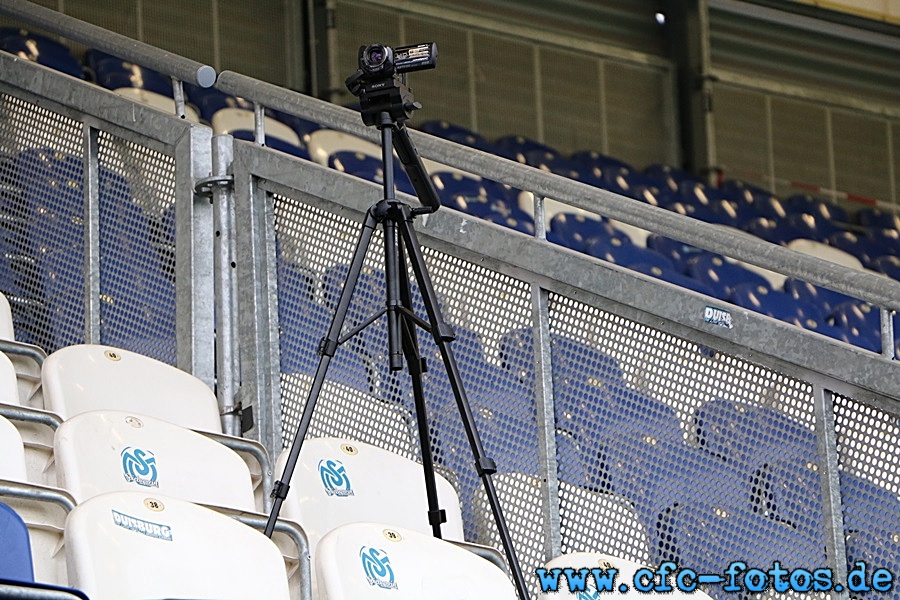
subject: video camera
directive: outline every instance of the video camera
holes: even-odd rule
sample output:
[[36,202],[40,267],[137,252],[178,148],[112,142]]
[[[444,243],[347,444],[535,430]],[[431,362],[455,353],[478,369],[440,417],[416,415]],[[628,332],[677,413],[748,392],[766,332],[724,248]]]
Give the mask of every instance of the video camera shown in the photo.
[[359,97],[364,124],[371,126],[377,125],[378,114],[386,112],[397,122],[408,119],[412,111],[419,108],[406,84],[404,75],[409,72],[435,68],[437,57],[437,47],[435,43],[421,43],[415,45],[400,47],[393,49],[383,44],[372,44],[360,47],[358,57],[358,70],[347,78],[345,83],[350,92]]

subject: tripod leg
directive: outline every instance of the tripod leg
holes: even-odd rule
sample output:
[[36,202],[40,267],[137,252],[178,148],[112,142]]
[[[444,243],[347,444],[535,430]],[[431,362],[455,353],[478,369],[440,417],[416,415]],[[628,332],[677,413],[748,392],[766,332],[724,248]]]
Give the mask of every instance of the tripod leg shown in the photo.
[[421,289],[433,336],[439,348],[462,420],[464,429],[475,459],[476,470],[482,481],[502,543],[514,582],[521,600],[529,600],[527,585],[517,558],[491,475],[497,471],[493,459],[486,457],[475,423],[450,343],[455,338],[452,330],[444,321],[438,309],[437,297],[430,279],[411,219],[409,208],[404,206],[404,219],[397,219],[398,227],[408,254],[418,283]]
[[[441,524],[446,522],[446,512],[440,508],[435,478],[433,455],[429,433],[422,381],[422,375],[425,369],[425,364],[420,354],[415,325],[411,317],[405,315],[402,321],[403,349],[412,385],[416,415],[417,427],[420,445],[428,506],[428,521],[432,528],[433,536],[442,539]],[[398,268],[399,280],[399,288],[402,305],[412,314],[413,309],[410,286],[403,250],[403,242],[401,238],[398,248],[401,261]]]
[[348,311],[352,294],[357,284],[368,247],[377,224],[371,208],[366,215],[343,289],[327,335],[322,339],[319,347],[320,359],[301,419],[294,437],[281,479],[275,482],[272,493],[274,501],[265,529],[265,535],[271,538],[282,505],[289,491],[289,483],[293,475],[302,445],[311,421],[312,415],[324,382],[329,364],[337,349],[341,331]]

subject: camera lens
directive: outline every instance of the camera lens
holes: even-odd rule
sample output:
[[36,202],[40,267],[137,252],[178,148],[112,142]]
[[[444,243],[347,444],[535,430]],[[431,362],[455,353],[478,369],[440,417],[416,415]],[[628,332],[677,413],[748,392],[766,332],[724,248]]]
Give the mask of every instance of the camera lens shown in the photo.
[[368,67],[372,68],[376,68],[382,65],[387,60],[387,50],[383,45],[377,44],[368,47],[364,54],[364,59]]

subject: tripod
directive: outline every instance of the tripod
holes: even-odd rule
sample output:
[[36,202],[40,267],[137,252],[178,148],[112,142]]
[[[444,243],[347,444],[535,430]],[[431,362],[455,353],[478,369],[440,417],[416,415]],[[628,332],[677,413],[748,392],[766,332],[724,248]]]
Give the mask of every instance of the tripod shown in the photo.
[[[422,380],[425,365],[419,351],[415,326],[421,326],[432,335],[439,349],[474,458],[475,467],[484,487],[520,600],[528,600],[528,592],[491,476],[496,472],[495,462],[485,455],[450,343],[455,337],[454,330],[444,322],[412,222],[415,216],[434,212],[440,207],[440,201],[402,122],[410,110],[417,108],[404,84],[395,78],[394,84],[400,89],[390,98],[403,98],[402,105],[391,100],[386,104],[363,96],[363,121],[380,129],[384,173],[383,184],[384,198],[367,210],[349,270],[329,329],[318,348],[320,359],[281,479],[275,483],[272,495],[274,501],[264,534],[271,537],[281,507],[288,493],[289,485],[331,360],[339,346],[385,313],[387,318],[388,360],[391,371],[402,370],[404,359],[411,379],[428,504],[427,515],[434,537],[441,538],[441,523],[446,522],[445,510],[439,509],[432,452],[429,437]],[[340,335],[372,236],[379,225],[383,228],[385,267],[386,307],[342,339]],[[397,152],[423,206],[413,208],[395,199],[393,149]],[[407,258],[421,292],[428,319],[427,324],[413,313]]]

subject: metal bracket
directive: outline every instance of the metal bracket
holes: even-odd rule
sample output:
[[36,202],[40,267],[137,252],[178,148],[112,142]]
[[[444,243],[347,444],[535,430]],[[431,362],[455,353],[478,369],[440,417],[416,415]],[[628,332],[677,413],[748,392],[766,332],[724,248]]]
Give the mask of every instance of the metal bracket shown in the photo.
[[203,197],[211,197],[215,188],[228,187],[232,187],[234,182],[234,175],[227,175],[225,176],[213,176],[200,179],[194,186],[194,194]]

